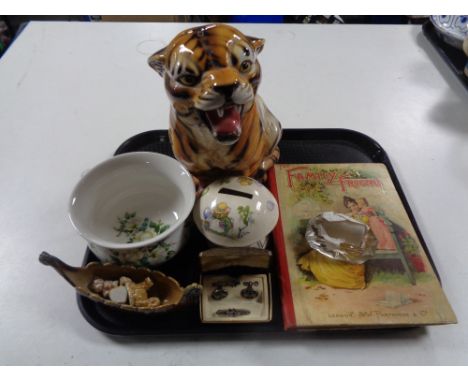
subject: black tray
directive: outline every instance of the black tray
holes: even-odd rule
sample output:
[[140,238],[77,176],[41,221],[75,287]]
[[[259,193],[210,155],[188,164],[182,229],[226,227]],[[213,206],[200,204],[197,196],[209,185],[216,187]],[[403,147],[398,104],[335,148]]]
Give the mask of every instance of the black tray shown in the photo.
[[[281,304],[276,267],[272,272],[273,310],[273,320],[269,323],[247,324],[201,324],[199,317],[198,305],[194,304],[183,311],[172,312],[157,316],[149,316],[127,312],[122,312],[96,303],[77,294],[78,307],[85,318],[92,326],[103,332],[116,335],[165,335],[169,336],[193,334],[217,334],[225,333],[234,336],[241,333],[284,333],[281,312]],[[279,146],[281,151],[280,163],[385,163],[405,208],[432,266],[437,273],[427,248],[388,157],[379,144],[369,137],[356,131],[341,129],[283,129],[283,136]],[[199,281],[198,253],[206,248],[206,240],[194,229],[188,243],[179,254],[159,268],[162,272],[174,277],[184,286],[190,283]],[[173,156],[166,129],[141,133],[125,141],[116,151],[114,155],[137,151],[153,151]],[[88,247],[82,264],[98,260]]]
[[442,40],[438,34],[433,24],[428,20],[422,27],[423,33],[441,57],[448,65],[465,88],[468,91],[468,77],[464,75],[464,69],[468,59],[462,50],[456,49]]

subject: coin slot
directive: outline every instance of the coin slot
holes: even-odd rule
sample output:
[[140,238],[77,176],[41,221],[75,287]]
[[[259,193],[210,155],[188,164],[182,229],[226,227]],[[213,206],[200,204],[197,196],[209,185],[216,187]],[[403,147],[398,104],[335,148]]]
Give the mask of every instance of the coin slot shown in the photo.
[[231,195],[245,198],[250,199],[252,199],[254,195],[236,190],[228,188],[221,188],[218,193],[223,194]]

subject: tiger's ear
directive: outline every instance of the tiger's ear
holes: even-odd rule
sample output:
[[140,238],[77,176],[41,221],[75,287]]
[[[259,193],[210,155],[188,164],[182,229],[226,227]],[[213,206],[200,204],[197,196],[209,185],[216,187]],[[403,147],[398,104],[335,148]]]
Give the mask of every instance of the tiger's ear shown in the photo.
[[247,36],[257,55],[262,51],[265,41],[264,39],[260,38],[253,37]]
[[162,49],[158,51],[148,58],[148,63],[150,67],[151,67],[162,77],[164,73],[165,67],[164,69],[165,63],[165,57],[166,59],[165,52],[166,48],[162,48]]

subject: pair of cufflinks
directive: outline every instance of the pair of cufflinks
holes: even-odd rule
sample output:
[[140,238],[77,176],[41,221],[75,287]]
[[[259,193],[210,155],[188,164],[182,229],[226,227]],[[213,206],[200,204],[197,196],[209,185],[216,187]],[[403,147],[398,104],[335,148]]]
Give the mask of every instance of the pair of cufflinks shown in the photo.
[[[241,283],[237,280],[231,280],[233,281],[221,282],[216,282],[211,285],[216,288],[212,291],[211,296],[212,299],[218,301],[223,299],[228,296],[228,291],[224,288],[228,286],[231,287],[236,287]],[[245,287],[241,291],[241,296],[246,299],[250,300],[255,298],[259,295],[258,291],[253,288],[259,285],[258,281],[247,281],[242,283]]]

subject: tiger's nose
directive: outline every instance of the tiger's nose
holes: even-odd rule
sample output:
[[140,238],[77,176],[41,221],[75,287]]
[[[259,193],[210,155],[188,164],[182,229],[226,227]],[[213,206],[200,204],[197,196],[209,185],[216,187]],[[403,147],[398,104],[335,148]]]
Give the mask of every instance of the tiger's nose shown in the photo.
[[218,93],[223,95],[228,98],[231,97],[234,91],[239,85],[239,83],[235,82],[237,83],[226,85],[216,85],[214,86],[214,90]]

